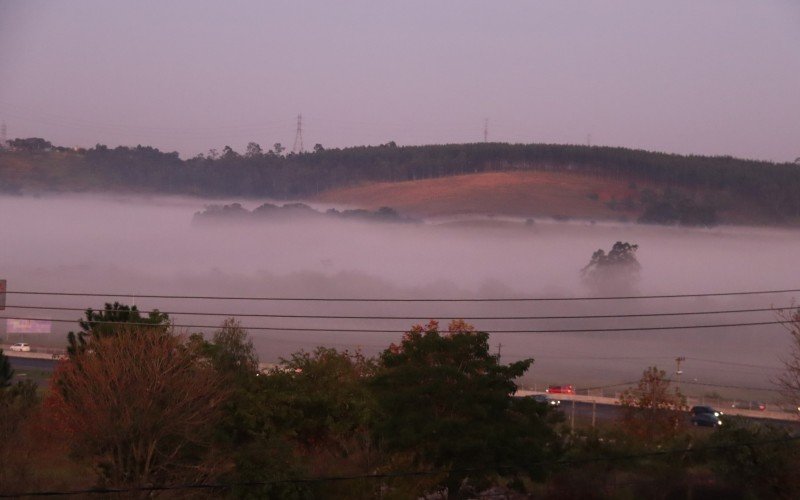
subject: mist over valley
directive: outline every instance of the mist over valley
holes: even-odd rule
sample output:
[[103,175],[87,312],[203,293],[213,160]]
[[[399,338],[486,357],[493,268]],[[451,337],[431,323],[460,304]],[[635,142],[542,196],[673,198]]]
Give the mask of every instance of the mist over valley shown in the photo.
[[[262,361],[273,362],[298,350],[311,350],[320,345],[375,354],[397,341],[412,324],[458,317],[489,333],[505,362],[532,356],[537,361],[522,383],[533,386],[560,382],[592,386],[635,380],[644,367],[655,364],[670,371],[677,356],[688,357],[683,369],[687,380],[767,388],[789,339],[780,325],[674,330],[567,333],[527,333],[541,330],[606,329],[776,321],[775,312],[663,317],[568,319],[468,319],[544,316],[608,315],[724,310],[791,306],[793,294],[648,300],[513,302],[315,302],[226,300],[221,301],[139,297],[143,295],[321,298],[396,298],[409,299],[583,297],[601,293],[586,286],[580,272],[596,249],[609,249],[616,240],[638,244],[639,278],[632,285],[634,294],[652,295],[794,288],[791,269],[800,249],[800,238],[794,229],[718,226],[710,230],[604,222],[489,217],[475,214],[431,219],[409,224],[314,216],[192,223],[194,214],[222,200],[170,197],[56,195],[0,198],[0,221],[4,243],[0,249],[0,274],[9,281],[9,290],[102,293],[108,297],[9,295],[7,317],[77,320],[82,312],[27,310],[18,306],[99,307],[113,300],[168,312],[176,325],[204,325],[184,330],[211,333],[226,315],[235,316],[249,329]],[[364,316],[399,316],[404,319],[264,318],[244,314]],[[51,345],[63,346],[64,334],[76,324],[55,322],[51,336],[34,340]],[[238,201],[247,212],[272,200]],[[317,215],[338,207],[310,202]],[[526,333],[491,333],[500,330]]]

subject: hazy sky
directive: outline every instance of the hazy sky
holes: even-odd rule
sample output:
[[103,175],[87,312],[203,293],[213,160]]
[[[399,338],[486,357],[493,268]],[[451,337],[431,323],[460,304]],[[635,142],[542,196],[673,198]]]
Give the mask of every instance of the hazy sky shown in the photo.
[[0,0],[0,121],[7,123],[9,136],[42,136],[62,145],[147,144],[189,155],[228,144],[241,151],[248,141],[293,146],[297,113],[303,113],[305,148],[383,143],[414,144],[481,141],[485,118],[489,118],[489,140],[516,142],[586,143],[623,146],[682,153],[723,154],[788,162],[800,156],[800,3],[796,0],[538,1],[302,1],[73,1]]

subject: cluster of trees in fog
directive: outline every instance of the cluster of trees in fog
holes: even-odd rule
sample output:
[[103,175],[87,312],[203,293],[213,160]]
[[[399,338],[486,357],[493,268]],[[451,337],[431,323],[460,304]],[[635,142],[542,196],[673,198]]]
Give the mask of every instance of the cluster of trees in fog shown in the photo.
[[[362,354],[320,347],[312,352],[298,352],[269,370],[261,370],[248,333],[231,317],[208,340],[199,334],[187,336],[173,330],[168,316],[157,311],[143,317],[135,307],[108,303],[101,311],[87,310],[79,332],[69,334],[69,357],[58,364],[46,392],[29,382],[10,383],[14,374],[0,351],[0,460],[0,494],[118,487],[139,496],[226,496],[240,498],[414,498],[430,494],[454,498],[498,497],[522,492],[543,498],[793,496],[800,490],[798,442],[786,429],[731,420],[711,433],[688,429],[685,399],[660,369],[648,367],[638,385],[621,393],[622,417],[611,425],[567,427],[559,410],[532,398],[515,397],[515,380],[532,367],[532,358],[505,365],[489,349],[489,335],[457,320],[442,330],[436,322],[413,328],[374,359]],[[614,254],[597,255],[597,261],[630,260],[630,248],[618,248]],[[800,331],[800,316],[790,316],[794,330]]]
[[333,217],[344,219],[349,219],[378,222],[414,222],[414,219],[402,216],[395,210],[390,207],[382,207],[374,211],[362,209],[353,209],[339,210],[332,208],[322,212],[318,211],[303,203],[289,203],[282,205],[267,203],[262,204],[251,211],[246,209],[239,202],[225,205],[210,205],[203,210],[194,214],[194,222],[215,221],[272,220],[284,220],[296,218]]
[[120,189],[193,195],[292,198],[307,196],[328,189],[372,181],[402,181],[481,172],[519,170],[559,170],[583,172],[596,176],[646,181],[681,192],[681,196],[698,205],[699,214],[672,213],[683,203],[673,195],[658,193],[655,199],[641,200],[648,206],[650,221],[705,220],[715,200],[696,200],[698,190],[714,190],[731,194],[732,203],[744,197],[778,220],[800,217],[800,166],[793,163],[780,164],[727,157],[686,156],[620,148],[567,145],[484,143],[398,147],[392,142],[379,146],[326,149],[318,144],[311,153],[287,153],[279,143],[267,151],[252,142],[241,154],[227,145],[221,152],[214,150],[183,161],[175,152],[167,153],[145,146],[109,148],[101,144],[89,149],[59,148],[40,138],[11,140],[9,148],[0,152],[0,185],[4,191]]

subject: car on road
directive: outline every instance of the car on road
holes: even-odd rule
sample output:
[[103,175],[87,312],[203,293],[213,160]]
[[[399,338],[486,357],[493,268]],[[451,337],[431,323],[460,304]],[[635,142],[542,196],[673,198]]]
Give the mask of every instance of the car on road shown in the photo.
[[575,390],[573,385],[550,385],[546,391],[547,393],[552,394],[575,394]]
[[705,414],[709,414],[717,418],[723,415],[723,413],[709,406],[701,405],[691,407],[690,413],[694,416]]
[[561,405],[561,401],[557,399],[548,396],[544,394],[538,394],[533,396],[533,399],[537,402],[549,405],[547,406],[557,407]]
[[717,416],[712,413],[696,413],[691,418],[691,422],[694,426],[713,427],[718,427],[723,425],[723,421]]
[[31,351],[31,346],[27,343],[19,342],[21,343],[16,343],[11,345],[10,348],[11,351],[22,352],[27,352]]

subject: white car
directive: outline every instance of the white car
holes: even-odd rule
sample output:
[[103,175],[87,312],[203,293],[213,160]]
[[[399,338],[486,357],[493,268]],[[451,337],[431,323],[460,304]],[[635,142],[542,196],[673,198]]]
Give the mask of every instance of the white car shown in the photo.
[[10,346],[11,351],[23,352],[27,352],[31,351],[31,346],[27,343],[16,343]]

